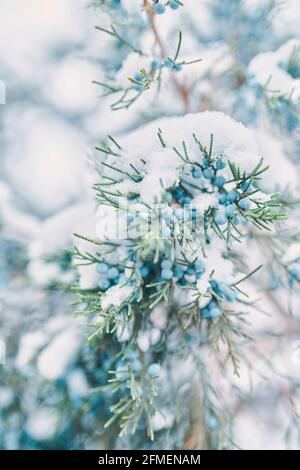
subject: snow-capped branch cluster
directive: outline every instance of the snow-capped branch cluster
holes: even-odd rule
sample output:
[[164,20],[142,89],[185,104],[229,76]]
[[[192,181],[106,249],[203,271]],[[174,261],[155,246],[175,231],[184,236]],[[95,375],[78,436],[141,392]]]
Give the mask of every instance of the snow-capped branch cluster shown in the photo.
[[53,0],[45,17],[43,2],[26,1],[27,24],[23,42],[19,40],[25,14],[12,15],[14,0],[0,5],[0,14],[7,19],[6,34],[12,45],[13,54],[0,47],[0,65],[9,88],[9,105],[0,107],[4,174],[0,176],[0,300],[1,304],[0,339],[6,342],[7,363],[1,371],[3,382],[0,386],[0,447],[25,449],[74,448],[229,449],[242,448],[299,447],[299,344],[300,332],[299,299],[300,263],[299,199],[299,91],[300,71],[299,0],[81,0]]
[[[204,1],[200,8],[192,2],[144,2],[104,2],[104,9],[115,21],[108,27],[97,26],[98,30],[112,36],[124,53],[122,64],[108,82],[96,82],[106,90],[105,95],[118,95],[111,107],[112,111],[128,113],[131,123],[144,113],[149,123],[130,132],[114,132],[96,146],[95,160],[98,176],[95,186],[99,221],[94,239],[77,233],[78,243],[74,257],[78,265],[80,281],[77,291],[81,312],[91,317],[90,325],[93,329],[90,340],[96,344],[104,339],[119,344],[119,353],[112,358],[107,376],[108,384],[94,391],[99,393],[112,392],[111,417],[104,427],[116,424],[122,437],[132,434],[129,445],[138,445],[137,430],[142,431],[159,446],[171,435],[172,445],[190,445],[187,436],[192,432],[196,433],[194,446],[226,446],[231,444],[230,429],[232,415],[227,394],[221,399],[223,385],[208,376],[210,368],[221,371],[230,362],[234,373],[239,376],[241,367],[248,363],[244,354],[253,335],[248,323],[249,313],[265,311],[264,301],[253,294],[253,286],[258,282],[263,293],[274,301],[272,292],[278,288],[295,291],[300,275],[297,257],[281,258],[289,244],[297,251],[299,232],[285,221],[297,205],[297,198],[283,179],[278,183],[278,167],[272,168],[272,156],[265,143],[263,119],[273,122],[268,96],[260,105],[261,96],[273,89],[272,79],[280,92],[275,99],[296,97],[298,57],[294,40],[282,47],[278,53],[257,53],[260,46],[252,37],[253,49],[247,48],[248,57],[242,62],[242,39],[236,36],[234,47],[210,31],[202,39],[197,17],[204,13],[218,21],[229,21],[229,8],[216,0],[210,8]],[[274,13],[274,1],[261,6],[255,6],[242,21],[265,25]],[[205,51],[212,41],[218,41],[226,57],[209,56]],[[187,417],[195,407],[200,416],[196,432]],[[245,122],[252,130],[223,113],[213,111],[216,106]],[[231,378],[227,377],[227,385],[238,401],[239,395]],[[237,0],[234,12],[242,17],[245,6]],[[284,152],[274,158],[294,167]],[[179,404],[187,392],[189,397],[181,413]],[[168,7],[179,15],[176,20],[167,15]],[[272,272],[272,288],[267,272]],[[258,95],[257,86],[266,91]],[[186,374],[181,375],[180,370],[186,367]],[[138,20],[145,30],[139,31]],[[214,359],[206,357],[209,350]]]

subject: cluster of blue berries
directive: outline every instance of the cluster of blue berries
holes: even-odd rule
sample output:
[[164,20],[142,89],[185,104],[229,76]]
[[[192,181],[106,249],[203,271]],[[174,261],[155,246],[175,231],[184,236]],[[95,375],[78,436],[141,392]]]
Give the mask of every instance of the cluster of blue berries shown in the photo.
[[[251,202],[249,198],[243,195],[245,191],[250,191],[251,182],[247,181],[240,184],[239,189],[243,192],[241,193],[234,189],[227,192],[224,188],[227,181],[224,176],[218,174],[218,170],[222,170],[227,166],[223,159],[219,158],[214,164],[207,159],[204,158],[201,166],[193,167],[192,172],[192,177],[195,179],[203,178],[209,181],[216,186],[220,194],[219,200],[219,204],[223,207],[223,211],[218,211],[214,218],[215,223],[218,225],[222,225],[226,223],[228,219],[233,219],[236,224],[242,222],[238,216],[238,208],[242,210],[248,210],[251,206]],[[184,188],[178,187],[177,188],[167,193],[167,202],[171,203],[174,200],[183,206],[188,205],[192,200],[191,194],[190,196]],[[174,210],[174,216],[179,220],[184,220],[184,211],[181,207]],[[195,220],[197,213],[196,209],[192,209],[191,218]]]
[[214,180],[214,184],[218,187],[221,188],[225,185],[226,181],[224,177],[216,175],[218,170],[223,170],[226,166],[226,162],[221,158],[217,159],[214,164],[206,158],[204,158],[201,166],[194,167],[192,170],[192,174],[193,178],[198,179],[202,177],[208,180]]
[[140,260],[136,263],[136,267],[138,268],[139,273],[141,276],[141,277],[145,279],[146,278],[151,274],[155,273],[156,269],[156,265],[150,261],[144,262]]
[[[219,157],[214,164],[204,157],[201,167],[194,167],[192,170],[192,177],[195,179],[203,178],[211,181],[211,183],[217,187],[220,193],[219,204],[225,207],[223,211],[216,214],[214,220],[217,225],[222,225],[226,223],[228,219],[233,219],[236,224],[240,222],[239,218],[236,216],[238,215],[236,203],[240,209],[245,210],[249,209],[251,205],[249,198],[241,196],[239,192],[233,189],[228,192],[224,189],[226,182],[224,175],[218,175],[218,170],[223,170],[226,166],[226,162]],[[250,191],[250,183],[247,181],[241,183],[239,187],[242,191]],[[180,196],[180,202],[184,204],[190,202],[184,197]]]
[[139,72],[135,74],[134,77],[135,82],[132,88],[137,91],[142,91],[143,87],[143,77],[141,73]]
[[163,61],[162,66],[163,66],[172,70],[176,72],[177,72],[181,71],[182,67],[183,66],[179,63],[176,63],[171,60],[172,59],[167,58]]
[[214,300],[212,300],[206,307],[201,310],[201,314],[202,318],[210,320],[213,320],[219,318],[222,314],[222,312],[219,307],[217,302]]
[[[187,210],[186,206],[185,208],[179,207],[174,207],[173,209],[172,207],[172,212],[165,214],[163,214],[163,218],[166,223],[167,224],[172,226],[175,222],[179,221],[180,222],[184,221],[193,220],[195,219],[197,214],[197,210],[195,208],[191,208],[191,210]],[[162,227],[161,232],[162,237],[167,238],[169,238],[171,234],[171,230],[168,226],[166,227]],[[187,197],[186,197],[184,201],[180,200],[183,205],[188,205],[191,199]]]
[[159,58],[154,58],[151,63],[151,71],[153,72],[164,67],[168,68],[176,72],[179,72],[182,68],[182,64],[178,63],[175,62],[168,58],[166,58],[163,60],[157,59]]
[[218,174],[218,170],[223,170],[226,166],[226,162],[220,158],[216,160],[214,164],[206,158],[204,158],[201,166],[196,166],[192,168],[192,176],[194,179],[198,179],[202,178],[208,180],[220,190],[222,190],[225,184],[226,184],[226,180],[224,176]]
[[[142,363],[139,357],[137,350],[131,349],[125,353],[124,359],[118,360],[115,370],[115,378],[122,384],[120,391],[124,392],[126,388],[131,388],[130,371],[134,374],[137,380],[135,390],[139,399],[143,396],[145,391],[139,382],[139,376],[141,377],[142,372],[146,372]],[[149,376],[153,379],[158,379],[161,371],[161,365],[153,362],[148,365],[147,370]]]
[[224,282],[220,282],[213,278],[210,282],[211,287],[214,292],[217,296],[230,302],[232,302],[236,300],[236,293],[231,289],[229,285]]
[[[187,193],[183,188],[179,187],[176,188],[170,192],[167,193],[167,201],[171,203],[173,198],[180,204],[184,206],[184,205],[188,205],[192,200],[192,197],[189,195]],[[180,211],[177,213],[180,214]]]
[[[160,15],[165,13],[166,9],[165,5],[161,2],[160,1],[156,1],[154,5],[154,10],[156,14]],[[171,0],[167,5],[173,10],[177,10],[181,5],[177,0]]]
[[155,278],[159,281],[168,281],[173,280],[177,282],[181,285],[185,285],[189,284],[194,283],[202,276],[205,271],[205,265],[203,261],[199,259],[193,263],[189,265],[181,263],[174,263],[168,259],[163,259],[159,265],[152,262],[146,262],[140,261],[136,263],[136,265],[141,276],[144,279],[151,275],[151,279]]
[[161,273],[160,275],[161,279],[167,281],[173,279],[180,283],[181,285],[185,285],[189,283],[193,283],[201,277],[205,271],[205,266],[202,260],[196,260],[193,264],[189,266],[180,264],[173,264],[171,260],[166,259],[161,262]]
[[174,62],[170,58],[166,58],[163,60],[157,59],[159,58],[154,58],[151,63],[151,70],[152,72],[162,68],[165,67],[170,69],[176,72],[178,72],[182,70],[182,64]]
[[133,348],[132,348],[127,351],[126,350],[125,358],[130,364],[130,366],[132,370],[135,374],[137,374],[141,372],[143,368],[143,365],[141,361],[140,360],[139,354],[137,349]]
[[[193,167],[192,172],[192,177],[196,179],[205,178],[203,179],[210,180],[218,189],[222,190],[226,183],[226,180],[224,176],[218,174],[218,170],[223,170],[226,166],[226,162],[222,158],[218,158],[214,163],[204,157],[201,166]],[[228,194],[227,200],[229,203],[238,200],[239,195],[236,191],[232,190]],[[251,184],[248,180],[238,185],[242,191],[249,191]]]
[[234,219],[234,223],[237,224],[241,222],[238,216],[237,205],[240,209],[245,210],[249,209],[251,206],[251,201],[246,197],[241,197],[237,191],[233,189],[227,193],[222,193],[219,199],[219,204],[224,206],[224,211],[219,213],[215,216],[214,220],[217,225],[224,225],[228,219]]
[[[129,379],[129,369],[136,375],[140,374],[144,367],[140,359],[137,349],[129,349],[125,354],[123,359],[118,360],[116,366],[116,378],[122,381]],[[150,376],[154,377],[158,377],[160,373],[161,369],[160,364],[152,362],[154,363],[150,363],[147,369]]]
[[113,265],[109,265],[104,262],[100,262],[102,263],[97,263],[96,268],[100,276],[100,279],[98,283],[98,286],[101,291],[105,291],[114,285],[115,285],[122,281],[124,277],[124,270],[119,267]]
[[[215,295],[222,299],[232,302],[236,300],[237,297],[235,292],[231,289],[229,285],[224,282],[220,282],[213,278],[210,283],[212,289]],[[222,315],[222,311],[217,301],[214,299],[209,302],[207,306],[200,311],[202,318],[209,320],[213,320],[218,318]]]
[[[157,59],[159,58],[154,58],[151,63],[151,72],[154,72],[165,67],[170,69],[173,71],[178,72],[182,70],[182,64],[178,63],[175,62],[168,58],[166,58],[163,60]],[[134,83],[131,88],[134,90],[139,92],[143,90],[144,86],[144,78],[140,72],[136,72],[134,76]]]

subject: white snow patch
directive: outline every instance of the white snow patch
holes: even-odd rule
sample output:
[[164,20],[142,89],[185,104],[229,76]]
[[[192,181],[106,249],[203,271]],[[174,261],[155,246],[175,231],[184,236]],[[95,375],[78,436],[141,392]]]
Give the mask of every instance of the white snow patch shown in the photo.
[[17,368],[20,369],[24,368],[31,361],[41,348],[45,344],[47,340],[47,336],[44,332],[40,331],[35,331],[37,332],[32,332],[24,334],[21,338],[20,344],[15,363]]
[[129,300],[130,296],[132,295],[134,291],[134,287],[130,286],[121,286],[117,285],[112,287],[106,291],[101,299],[101,306],[103,310],[107,310],[111,307],[118,308],[124,303]]
[[93,80],[103,81],[103,75],[100,67],[94,64],[88,62],[78,57],[69,57],[63,59],[59,64],[55,63],[53,69],[50,73],[47,83],[47,87],[43,87],[42,91],[46,99],[60,109],[69,113],[84,113],[90,111],[96,106],[99,101],[99,87],[92,83]]
[[7,150],[4,154],[4,171],[12,186],[13,190],[17,192],[32,210],[42,216],[49,216],[72,202],[83,192],[84,182],[83,178],[85,161],[85,145],[83,137],[75,127],[69,125],[49,112],[44,111],[36,108],[26,109],[17,106],[12,108],[5,116],[5,129],[4,136]]
[[269,95],[283,95],[287,97],[291,96],[293,100],[298,101],[300,98],[300,78],[293,78],[289,73],[287,69],[288,64],[291,57],[297,50],[299,58],[300,44],[300,40],[295,39],[291,39],[275,51],[262,53],[253,58],[248,67],[248,73],[254,76],[257,82],[262,86],[267,85],[266,90]]
[[89,387],[88,384],[86,377],[84,373],[81,369],[75,369],[68,375],[67,380],[68,386],[70,391],[75,394],[79,396],[83,396],[87,395]]
[[42,376],[49,380],[56,380],[64,375],[68,366],[75,361],[81,342],[76,328],[70,328],[69,330],[59,333],[41,353],[38,358],[37,365],[37,369]]
[[25,429],[28,434],[34,439],[40,441],[44,441],[52,438],[55,434],[58,424],[59,418],[57,414],[52,410],[45,408],[43,409],[37,409],[30,413],[25,424]]

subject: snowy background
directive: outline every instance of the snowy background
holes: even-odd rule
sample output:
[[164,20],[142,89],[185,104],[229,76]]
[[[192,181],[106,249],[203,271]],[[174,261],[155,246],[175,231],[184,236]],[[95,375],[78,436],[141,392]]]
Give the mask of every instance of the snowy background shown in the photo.
[[[72,231],[79,231],[91,217],[93,206],[91,187],[93,181],[88,167],[88,152],[104,118],[99,114],[98,89],[91,82],[101,76],[101,70],[97,64],[97,58],[103,48],[101,38],[94,36],[94,25],[98,19],[95,11],[88,8],[85,0],[31,0],[25,3],[18,0],[3,0],[0,5],[0,77],[6,86],[6,104],[0,105],[0,202],[0,228],[1,232],[0,257],[0,337],[6,346],[6,364],[0,366],[0,448],[35,447],[34,441],[40,442],[52,438],[58,427],[59,404],[63,402],[64,413],[68,414],[72,393],[81,406],[80,396],[87,394],[87,379],[79,368],[75,367],[79,352],[79,323],[75,321],[69,306],[69,295],[52,287],[53,283],[63,285],[72,281],[74,275],[67,270],[69,260],[64,264],[65,249],[71,246]],[[67,390],[61,390],[56,385],[69,367]],[[55,447],[65,447],[62,433]],[[60,425],[67,435],[68,417]],[[62,254],[62,263],[57,263],[56,254]],[[39,404],[48,397],[51,403]]]
[[[99,383],[97,353],[92,353],[85,343],[86,333],[81,320],[75,317],[70,306],[70,294],[67,287],[76,277],[66,250],[72,246],[72,232],[94,235],[96,228],[92,187],[95,176],[88,161],[93,144],[110,129],[120,131],[125,126],[134,128],[138,120],[134,112],[129,111],[128,121],[124,122],[124,114],[115,115],[99,99],[100,89],[92,84],[92,80],[101,80],[104,72],[100,62],[110,44],[106,37],[95,32],[94,25],[100,22],[99,12],[87,7],[86,0],[0,0],[0,78],[6,85],[6,103],[0,106],[0,338],[6,346],[6,363],[0,366],[0,448],[8,449],[23,448],[100,448],[109,445],[99,437],[97,420],[98,410],[105,406],[99,399],[89,397],[88,388]],[[285,448],[282,433],[286,418],[284,412],[273,413],[263,389],[258,406],[265,419],[258,422],[254,414],[242,409],[237,421],[236,435],[244,448]],[[274,24],[274,31],[279,45],[282,37],[299,37],[299,1],[289,0],[287,7]],[[298,185],[298,174],[287,168],[285,176],[294,186]],[[198,16],[206,33],[209,28],[199,9]],[[268,149],[280,147],[280,142],[271,139]],[[221,45],[215,59],[220,66],[219,54],[224,55]],[[264,133],[261,139],[266,146],[267,137]],[[230,57],[223,67],[230,67]],[[204,80],[204,89],[210,85]],[[206,76],[204,69],[199,76]]]

